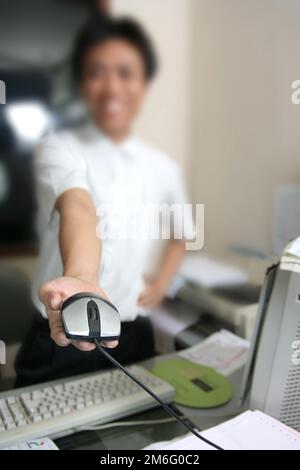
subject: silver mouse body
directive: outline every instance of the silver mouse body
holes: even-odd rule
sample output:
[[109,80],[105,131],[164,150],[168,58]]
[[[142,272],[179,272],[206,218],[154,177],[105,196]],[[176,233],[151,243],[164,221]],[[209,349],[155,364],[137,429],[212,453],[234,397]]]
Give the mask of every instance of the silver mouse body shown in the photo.
[[80,293],[72,296],[62,303],[61,310],[62,320],[66,336],[70,339],[77,340],[92,341],[96,339],[101,340],[115,340],[119,338],[121,330],[121,325],[119,312],[113,304],[97,295],[90,293]]

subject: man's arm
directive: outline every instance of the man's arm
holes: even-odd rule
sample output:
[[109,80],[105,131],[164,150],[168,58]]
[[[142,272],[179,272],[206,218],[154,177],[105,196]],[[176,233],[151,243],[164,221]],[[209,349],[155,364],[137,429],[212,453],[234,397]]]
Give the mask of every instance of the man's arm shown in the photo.
[[[46,307],[52,339],[60,346],[66,346],[72,342],[65,337],[61,319],[60,308],[63,300],[79,292],[94,292],[107,298],[105,292],[99,288],[99,271],[101,251],[101,243],[96,234],[97,219],[95,206],[88,192],[82,189],[71,189],[62,194],[56,201],[55,208],[60,213],[59,241],[64,270],[63,276],[43,284],[39,290],[39,297]],[[74,342],[75,347],[86,351],[94,349],[95,345],[85,342]],[[105,342],[106,347],[116,347],[117,341]]]
[[150,280],[147,284],[145,289],[141,294],[139,298],[139,305],[145,308],[151,309],[160,304],[164,297],[171,280],[179,267],[185,252],[185,242],[181,240],[170,240],[165,251],[160,269],[158,273],[153,280]]
[[99,271],[101,248],[101,243],[96,234],[97,219],[95,207],[88,192],[80,189],[73,189],[64,193],[56,202],[56,208],[60,214],[60,221],[59,240],[61,253],[64,269],[64,276],[71,276],[93,284],[98,285],[99,279]]

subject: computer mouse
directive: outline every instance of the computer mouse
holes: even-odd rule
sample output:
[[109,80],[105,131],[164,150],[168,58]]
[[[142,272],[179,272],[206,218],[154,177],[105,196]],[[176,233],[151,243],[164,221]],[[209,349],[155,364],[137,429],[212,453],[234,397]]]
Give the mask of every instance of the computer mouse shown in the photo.
[[120,337],[121,327],[120,316],[118,310],[112,303],[105,299],[92,293],[79,293],[70,297],[64,301],[61,307],[61,312],[63,325],[67,338],[74,340],[88,341],[101,340],[116,340]]

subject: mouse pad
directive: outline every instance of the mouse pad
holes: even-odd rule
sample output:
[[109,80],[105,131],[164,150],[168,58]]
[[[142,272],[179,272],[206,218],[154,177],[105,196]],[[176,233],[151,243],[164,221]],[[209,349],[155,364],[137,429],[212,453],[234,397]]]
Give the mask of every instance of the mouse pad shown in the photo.
[[219,373],[214,369],[203,365],[199,365],[184,359],[171,359],[159,363],[151,372],[172,385],[175,389],[175,395],[173,402],[177,404],[197,408],[210,408],[220,406],[228,402],[232,397],[232,387],[230,381],[223,375]]

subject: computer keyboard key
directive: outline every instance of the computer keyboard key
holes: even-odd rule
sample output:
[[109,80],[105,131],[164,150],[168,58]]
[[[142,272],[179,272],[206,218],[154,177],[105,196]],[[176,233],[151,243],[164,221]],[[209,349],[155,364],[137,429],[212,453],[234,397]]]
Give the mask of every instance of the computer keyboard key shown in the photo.
[[76,404],[75,407],[76,410],[80,410],[84,408],[84,404],[82,403],[78,403],[80,404]]
[[64,407],[62,410],[62,411],[64,414],[69,413],[70,413],[71,409],[70,407]]
[[6,425],[6,429],[8,430],[16,428],[16,424],[13,422],[11,422]]

